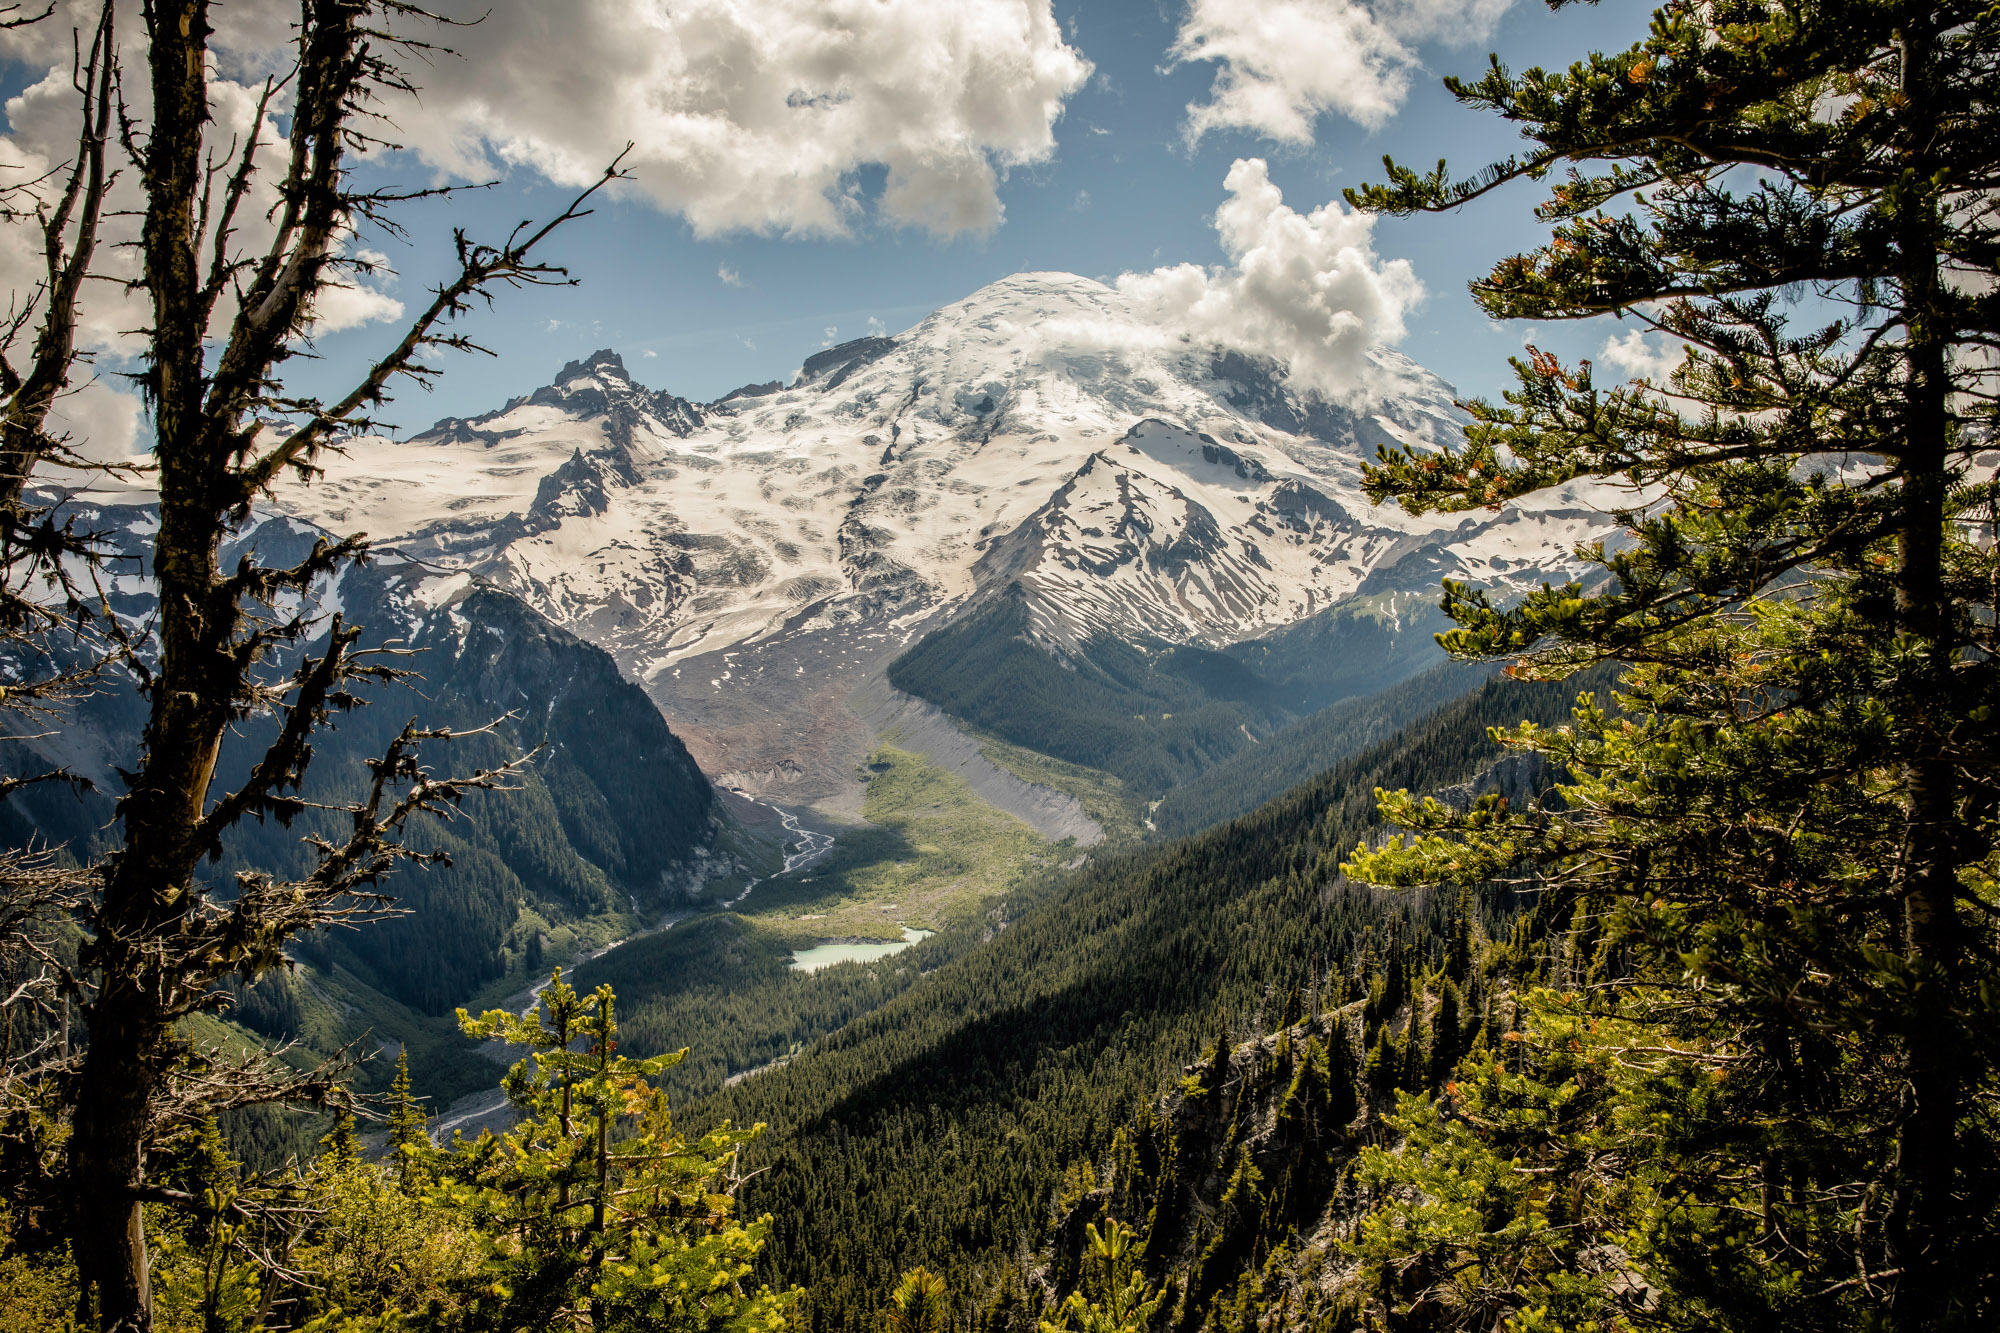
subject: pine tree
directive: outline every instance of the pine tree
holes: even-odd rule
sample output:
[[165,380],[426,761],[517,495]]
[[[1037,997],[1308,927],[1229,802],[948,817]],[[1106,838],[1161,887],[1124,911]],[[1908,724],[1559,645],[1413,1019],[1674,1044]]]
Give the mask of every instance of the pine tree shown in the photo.
[[949,1326],[949,1306],[944,1278],[920,1266],[904,1274],[891,1294],[889,1307],[884,1322],[887,1333],[947,1333]]
[[337,1167],[348,1167],[360,1159],[360,1145],[354,1116],[350,1108],[340,1107],[335,1110],[333,1122],[327,1133],[320,1138],[319,1142],[326,1157]]
[[1086,1291],[1069,1294],[1055,1322],[1041,1321],[1040,1333],[1144,1333],[1164,1298],[1147,1283],[1140,1268],[1144,1247],[1127,1224],[1109,1219],[1101,1231],[1094,1223],[1086,1227],[1088,1250]]
[[1440,984],[1436,1009],[1432,1024],[1432,1035],[1427,1085],[1441,1085],[1449,1076],[1463,1053],[1462,996],[1456,984],[1447,977]]
[[[260,1273],[254,1260],[257,1236],[239,1205],[244,1192],[238,1164],[229,1154],[220,1126],[214,1116],[207,1116],[191,1139],[180,1145],[169,1160],[165,1174],[184,1205],[173,1226],[162,1230],[157,1242],[157,1293],[171,1321],[209,1333],[232,1333],[245,1327],[259,1307]],[[337,1121],[328,1141],[340,1134]]]
[[744,1287],[768,1231],[768,1217],[746,1226],[734,1220],[736,1155],[763,1127],[740,1132],[724,1124],[691,1144],[673,1128],[665,1095],[646,1082],[684,1059],[685,1050],[647,1059],[618,1056],[614,996],[608,986],[581,997],[556,971],[535,1008],[524,1017],[496,1009],[476,1019],[459,1010],[460,1028],[475,1040],[501,1040],[530,1050],[501,1083],[523,1120],[502,1137],[489,1133],[440,1160],[446,1198],[475,1219],[491,1239],[484,1290],[472,1324],[480,1328],[700,1330],[704,1333],[761,1333],[780,1328],[795,1294]]
[[414,1095],[407,1050],[406,1046],[400,1048],[395,1075],[391,1087],[388,1123],[389,1135],[388,1144],[399,1182],[408,1187],[419,1164],[432,1147],[427,1130],[427,1118]]
[[[1448,648],[1465,658],[1515,657],[1515,672],[1552,679],[1593,662],[1628,662],[1616,716],[1586,698],[1569,729],[1510,734],[1572,776],[1560,810],[1510,810],[1489,799],[1462,813],[1397,795],[1384,810],[1424,840],[1354,857],[1350,873],[1379,883],[1482,882],[1529,858],[1543,866],[1542,926],[1584,903],[1612,976],[1649,990],[1663,1048],[1700,1052],[1727,1086],[1754,1089],[1701,1152],[1677,1161],[1646,1151],[1654,1169],[1691,1181],[1720,1170],[1763,1178],[1766,1260],[1803,1275],[1790,1319],[1819,1328],[1878,1315],[1894,1328],[1989,1327],[2000,1317],[1994,1008],[2000,749],[1993,734],[2000,488],[1977,456],[1991,444],[2000,314],[2000,231],[1989,201],[2000,176],[2000,11],[1985,3],[1675,2],[1658,9],[1644,41],[1556,72],[1491,70],[1452,92],[1519,125],[1528,149],[1462,182],[1389,164],[1390,183],[1348,192],[1356,206],[1397,213],[1449,209],[1517,180],[1547,181],[1548,245],[1502,261],[1472,292],[1493,318],[1630,318],[1684,349],[1672,374],[1612,387],[1531,347],[1503,404],[1476,403],[1462,449],[1386,451],[1367,485],[1415,513],[1461,511],[1599,479],[1624,483],[1623,540],[1584,552],[1592,574],[1501,607],[1484,590],[1447,582]],[[1696,1244],[1655,1253],[1662,1289],[1685,1292],[1713,1279]],[[1766,1299],[1754,1284],[1705,1296],[1724,1324]]]
[[1386,1091],[1396,1086],[1403,1066],[1403,1052],[1388,1024],[1384,1023],[1378,1030],[1375,1040],[1370,1049],[1365,1064],[1365,1077],[1369,1086],[1378,1092]]

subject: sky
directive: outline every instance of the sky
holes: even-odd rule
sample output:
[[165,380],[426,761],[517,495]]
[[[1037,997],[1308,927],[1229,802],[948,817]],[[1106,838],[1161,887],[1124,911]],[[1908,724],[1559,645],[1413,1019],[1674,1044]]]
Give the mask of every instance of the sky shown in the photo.
[[[703,402],[743,384],[785,378],[823,345],[906,326],[1015,271],[1066,270],[1121,285],[1159,322],[1280,358],[1332,394],[1352,389],[1357,346],[1384,341],[1473,396],[1498,393],[1523,342],[1642,370],[1652,352],[1630,327],[1493,325],[1470,301],[1465,282],[1538,239],[1536,187],[1524,182],[1449,215],[1377,220],[1350,215],[1340,189],[1379,178],[1383,153],[1426,169],[1442,156],[1465,173],[1519,146],[1508,125],[1457,104],[1439,84],[1443,73],[1478,74],[1490,51],[1516,69],[1624,46],[1641,37],[1649,8],[1621,0],[1551,11],[1539,0],[639,0],[483,0],[457,7],[484,20],[442,36],[457,52],[412,67],[418,100],[384,103],[383,147],[364,160],[362,180],[391,187],[494,182],[487,188],[403,208],[401,237],[365,228],[348,245],[382,269],[325,303],[300,387],[331,393],[397,336],[397,324],[449,269],[453,229],[496,240],[518,221],[552,215],[629,140],[631,175],[547,247],[577,285],[508,293],[463,324],[494,356],[445,354],[432,392],[404,389],[386,417],[404,431],[488,410],[549,380],[564,361],[612,347],[639,381]],[[2,47],[0,160],[22,173],[62,158],[69,135],[66,13]],[[279,0],[218,5],[217,133],[248,128],[257,82],[281,63],[288,8]],[[127,365],[133,312],[109,298],[87,327],[106,371]],[[71,407],[81,430],[138,432],[136,406],[112,398],[110,379]],[[17,291],[34,257],[18,227],[0,236],[0,268]],[[128,64],[140,59],[136,4],[123,18]]]

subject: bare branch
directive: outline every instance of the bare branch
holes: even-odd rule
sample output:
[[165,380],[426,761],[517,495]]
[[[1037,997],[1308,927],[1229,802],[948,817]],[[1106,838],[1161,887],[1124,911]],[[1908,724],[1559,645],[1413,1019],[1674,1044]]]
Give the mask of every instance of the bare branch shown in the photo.
[[49,450],[45,421],[77,358],[75,343],[80,291],[94,255],[104,199],[113,178],[104,169],[116,63],[113,0],[104,0],[88,57],[79,59],[78,89],[82,96],[81,128],[76,153],[64,190],[52,212],[40,213],[46,267],[44,313],[28,372],[19,378],[0,416],[0,507],[14,508],[38,459]]
[[494,286],[553,285],[570,281],[565,268],[532,262],[531,253],[558,228],[593,211],[583,206],[606,185],[625,176],[622,165],[630,144],[596,181],[572,200],[562,213],[532,231],[524,222],[498,247],[471,242],[462,231],[455,234],[461,270],[455,280],[436,290],[433,301],[410,327],[395,348],[372,368],[363,381],[333,407],[313,412],[311,420],[241,471],[239,498],[245,502],[268,487],[286,467],[309,468],[311,455],[334,431],[353,424],[357,412],[385,401],[387,383],[398,374],[421,378],[424,372],[413,364],[417,352],[426,345],[464,345],[433,334],[434,327],[468,311],[474,298],[490,301]]

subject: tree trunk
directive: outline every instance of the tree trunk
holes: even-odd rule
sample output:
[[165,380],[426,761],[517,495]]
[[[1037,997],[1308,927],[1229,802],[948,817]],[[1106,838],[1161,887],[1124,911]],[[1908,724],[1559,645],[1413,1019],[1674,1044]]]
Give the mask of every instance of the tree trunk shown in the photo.
[[[133,1074],[151,1066],[147,1048],[158,1046],[165,1032],[147,1030],[147,1023],[113,1021],[108,1014],[95,1024],[80,1083],[78,1108],[69,1154],[72,1201],[76,1211],[72,1232],[79,1277],[80,1319],[110,1333],[145,1333],[153,1326],[148,1259],[138,1190],[144,1185],[143,1144],[151,1093],[150,1080]],[[132,999],[131,1010],[143,1008],[136,996],[103,996],[100,1000]]]
[[[1895,1262],[1905,1271],[1896,1288],[1894,1319],[1900,1327],[1929,1327],[1942,1314],[1951,1280],[1944,1268],[1953,1230],[1957,1130],[1964,1096],[1952,1001],[1965,945],[1956,903],[1958,781],[1952,764],[1934,756],[1938,735],[1923,712],[1924,702],[1949,699],[1955,648],[1953,617],[1944,586],[1951,378],[1943,326],[1945,294],[1938,268],[1939,222],[1929,191],[1918,188],[1900,203],[1898,247],[1908,356],[1900,459],[1904,511],[1897,571],[1898,626],[1909,642],[1917,674],[1903,686],[1913,714],[1905,720],[1904,784],[1906,817],[1902,871],[1903,945],[1906,958],[1919,969],[1920,989],[1907,1013],[1906,1066],[1911,1103],[1897,1137],[1898,1199],[1889,1227]],[[1902,82],[1908,105],[1903,158],[1918,181],[1929,175],[1923,155],[1931,143],[1930,34],[1915,23],[1903,33]]]
[[143,1220],[136,1191],[145,1184],[150,1102],[174,1055],[173,1018],[181,978],[169,971],[167,942],[185,927],[201,848],[194,845],[239,677],[229,650],[235,608],[219,605],[219,526],[216,521],[215,475],[227,457],[206,457],[202,412],[204,384],[195,204],[201,184],[201,141],[209,116],[205,78],[207,0],[155,0],[147,9],[153,119],[144,172],[147,201],[141,244],[153,318],[151,353],[161,524],[154,547],[160,649],[138,777],[120,804],[123,845],[111,860],[85,960],[103,987],[89,1010],[90,1042],[85,1055],[69,1161],[79,1270],[95,1299],[97,1324],[104,1333],[149,1333],[152,1316]]

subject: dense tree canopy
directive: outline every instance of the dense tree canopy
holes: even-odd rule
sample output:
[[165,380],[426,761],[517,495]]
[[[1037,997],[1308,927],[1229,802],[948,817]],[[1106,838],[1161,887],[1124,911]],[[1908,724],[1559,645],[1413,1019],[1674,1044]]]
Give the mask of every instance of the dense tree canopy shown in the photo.
[[[1461,100],[1520,125],[1528,150],[1461,182],[1390,165],[1390,183],[1349,192],[1357,205],[1396,212],[1444,209],[1524,178],[1546,183],[1547,244],[1501,262],[1473,293],[1496,318],[1635,318],[1686,349],[1670,377],[1615,386],[1531,349],[1504,404],[1477,404],[1464,447],[1447,455],[1394,452],[1369,474],[1372,493],[1418,513],[1486,506],[1586,477],[1628,484],[1624,538],[1589,553],[1596,575],[1501,608],[1474,587],[1447,585],[1448,648],[1548,677],[1605,659],[1629,663],[1617,717],[1586,703],[1569,729],[1513,733],[1573,775],[1562,812],[1486,805],[1466,813],[1398,796],[1388,810],[1427,838],[1354,858],[1353,873],[1382,882],[1481,881],[1531,859],[1602,950],[1564,981],[1597,985],[1605,1014],[1643,1012],[1653,1044],[1706,1067],[1733,1095],[1687,1105],[1714,1140],[1673,1150],[1631,1125],[1611,1128],[1616,1162],[1648,1162],[1665,1197],[1728,1176],[1717,1218],[1762,1200],[1744,1283],[1703,1297],[1723,1325],[1783,1318],[1805,1328],[1886,1318],[1896,1327],[1988,1327],[1995,1316],[1996,1064],[1994,686],[1997,488],[1990,463],[2000,244],[1991,202],[2000,178],[2000,11],[1978,3],[1723,3],[1661,6],[1643,42],[1560,71],[1492,69],[1451,87]],[[1652,1251],[1664,1319],[1700,1320],[1673,1300],[1714,1257],[1694,1246]],[[1796,1273],[1780,1292],[1753,1274]]]

